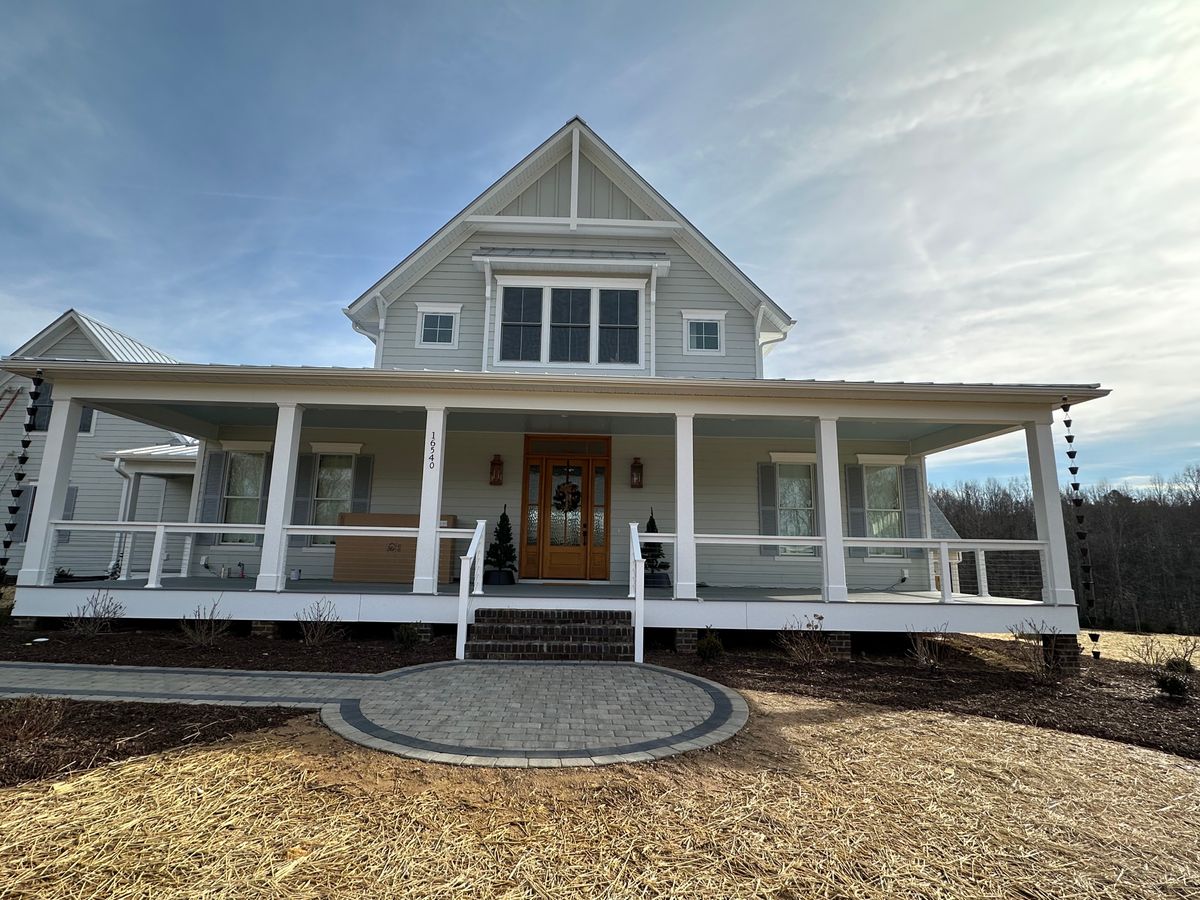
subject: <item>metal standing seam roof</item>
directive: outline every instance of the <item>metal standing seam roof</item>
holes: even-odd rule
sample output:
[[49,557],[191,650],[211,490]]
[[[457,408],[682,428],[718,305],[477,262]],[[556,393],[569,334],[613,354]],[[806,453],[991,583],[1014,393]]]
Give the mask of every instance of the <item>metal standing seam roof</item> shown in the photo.
[[71,310],[79,326],[103,350],[112,355],[114,361],[174,364],[178,361],[106,324],[75,310]]
[[198,445],[194,441],[189,443],[156,445],[117,451],[103,455],[107,459],[168,461],[167,462],[179,461],[183,462],[195,460],[198,452]]

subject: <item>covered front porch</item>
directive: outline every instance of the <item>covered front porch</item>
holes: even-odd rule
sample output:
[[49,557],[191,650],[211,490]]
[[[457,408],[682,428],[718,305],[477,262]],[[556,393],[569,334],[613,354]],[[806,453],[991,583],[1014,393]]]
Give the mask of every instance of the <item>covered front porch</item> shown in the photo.
[[[644,627],[783,628],[819,613],[826,628],[855,631],[947,627],[951,630],[1002,630],[1029,618],[1077,631],[1057,488],[1049,409],[1063,388],[998,390],[946,388],[758,382],[723,383],[604,378],[291,370],[172,366],[172,380],[147,380],[142,366],[85,375],[59,363],[40,494],[51,501],[34,506],[17,598],[18,615],[67,615],[91,585],[53,585],[55,567],[87,543],[132,535],[150,550],[144,573],[131,563],[106,589],[118,591],[129,617],[176,618],[193,612],[205,591],[236,619],[288,620],[324,597],[345,621],[457,622],[461,639],[476,609],[495,606],[631,609],[639,641]],[[79,521],[62,518],[76,419],[83,404],[193,435],[197,441],[187,517],[179,521]],[[1037,533],[1018,541],[993,541],[934,532],[923,470],[929,453],[1023,429],[1038,503]],[[484,555],[501,510],[512,519],[518,584],[483,585]],[[647,568],[670,576],[670,588],[646,587]],[[652,512],[661,532],[644,532]]]

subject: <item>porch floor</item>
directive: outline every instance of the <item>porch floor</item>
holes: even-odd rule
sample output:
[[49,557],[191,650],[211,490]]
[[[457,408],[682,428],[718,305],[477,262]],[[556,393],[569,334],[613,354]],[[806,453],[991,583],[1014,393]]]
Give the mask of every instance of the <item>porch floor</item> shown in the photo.
[[[627,600],[628,587],[621,583],[607,583],[538,582],[509,585],[485,585],[483,597],[472,597],[474,606],[502,603],[505,598],[531,600]],[[819,591],[804,588],[703,586],[698,591],[701,601],[766,602],[822,602]],[[412,595],[412,584],[301,579],[287,582],[285,592],[343,594]],[[255,590],[255,581],[253,577],[222,579],[208,576],[166,577],[162,581],[163,590],[238,592]],[[941,602],[941,594],[933,591],[853,591],[848,600],[852,603],[936,604]],[[973,594],[955,594],[952,602],[957,604],[986,605],[1041,606],[1041,601],[993,596],[982,598]],[[137,589],[145,587],[146,579],[131,578],[127,580],[60,583],[55,588],[81,588]],[[671,600],[671,588],[646,588],[646,600]],[[439,584],[438,595],[458,596],[458,584]]]

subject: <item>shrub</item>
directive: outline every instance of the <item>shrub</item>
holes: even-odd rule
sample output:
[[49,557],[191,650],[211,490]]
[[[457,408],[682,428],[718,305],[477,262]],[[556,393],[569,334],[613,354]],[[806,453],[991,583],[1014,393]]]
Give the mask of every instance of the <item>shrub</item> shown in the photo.
[[907,631],[910,644],[909,653],[918,666],[929,669],[935,669],[941,666],[944,661],[948,647],[947,639],[948,623],[940,625],[931,631],[924,632],[916,631],[911,628]]
[[201,606],[197,607],[191,617],[185,617],[180,622],[180,627],[186,642],[196,647],[205,648],[212,647],[230,628],[231,616],[218,614],[219,600],[215,600],[207,609]]
[[1188,696],[1191,686],[1188,678],[1184,675],[1168,671],[1161,671],[1155,674],[1155,683],[1161,693],[1175,699],[1182,699]]
[[827,636],[823,630],[823,615],[817,614],[810,616],[806,616],[801,620],[794,620],[786,625],[779,635],[779,643],[784,653],[792,663],[803,666],[811,666],[827,660],[831,655]]
[[1195,672],[1195,667],[1188,658],[1180,656],[1173,656],[1166,660],[1163,667],[1165,671],[1172,673],[1186,675]]
[[1159,691],[1169,697],[1182,700],[1191,693],[1190,675],[1196,670],[1193,660],[1200,651],[1200,638],[1190,637],[1176,637],[1165,643],[1155,636],[1147,636],[1132,650],[1135,659],[1148,667]]
[[414,648],[421,640],[421,636],[417,624],[411,623],[397,623],[392,630],[393,639],[399,646],[401,650],[408,651]]
[[308,646],[319,646],[342,637],[343,632],[339,625],[340,619],[337,614],[335,604],[323,597],[296,614],[296,618],[299,624],[303,643]]
[[697,654],[704,663],[712,663],[722,655],[724,648],[719,636],[711,626],[706,626],[704,633],[697,642],[696,649]]
[[1036,679],[1042,681],[1053,681],[1063,676],[1063,659],[1057,654],[1047,652],[1044,639],[1049,637],[1053,641],[1061,634],[1060,630],[1044,622],[1036,623],[1031,619],[1009,628],[1009,632],[1014,639],[1018,659],[1026,670]]
[[68,628],[75,636],[88,638],[112,631],[113,624],[124,615],[125,609],[107,590],[94,592],[83,605],[77,607],[74,614],[68,618]]

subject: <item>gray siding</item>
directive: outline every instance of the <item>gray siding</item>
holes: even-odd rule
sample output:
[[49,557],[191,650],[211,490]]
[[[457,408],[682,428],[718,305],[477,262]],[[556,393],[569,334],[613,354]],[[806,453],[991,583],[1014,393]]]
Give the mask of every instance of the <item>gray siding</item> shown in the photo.
[[571,172],[571,154],[567,153],[563,158],[501,211],[500,215],[550,217],[568,217],[570,212]]
[[[519,239],[522,244],[533,241],[541,248],[627,250],[631,248],[668,253],[671,263],[670,274],[658,280],[656,314],[657,374],[666,377],[729,378],[755,378],[757,350],[753,315],[721,288],[712,277],[670,238],[645,239],[545,236]],[[481,247],[513,245],[514,236],[479,234],[472,236],[389,306],[380,361],[382,368],[481,371],[484,323],[484,277],[470,259]],[[418,304],[423,302],[462,304],[457,349],[417,348]],[[725,355],[690,355],[683,352],[683,309],[709,309],[725,312]],[[582,366],[578,370],[554,368],[553,372],[567,372],[646,375],[649,368],[594,369]],[[502,371],[509,367],[493,364],[495,319],[499,308],[499,297],[493,303],[490,327],[488,369]],[[647,345],[644,357],[649,364],[649,328],[642,332]],[[391,300],[396,295],[384,289],[384,296]]]
[[[591,162],[585,154],[580,154],[579,189],[577,215],[581,218],[604,218],[634,220],[647,220],[649,216]],[[571,154],[567,153],[555,165],[502,210],[500,214],[510,216],[567,217],[570,213],[571,171]]]
[[578,214],[579,218],[602,218],[647,220],[649,217],[641,209],[585,156],[580,154]]

